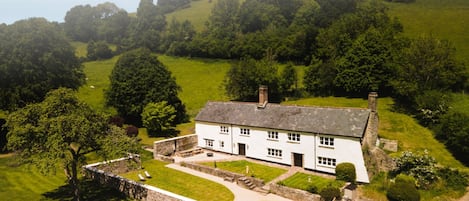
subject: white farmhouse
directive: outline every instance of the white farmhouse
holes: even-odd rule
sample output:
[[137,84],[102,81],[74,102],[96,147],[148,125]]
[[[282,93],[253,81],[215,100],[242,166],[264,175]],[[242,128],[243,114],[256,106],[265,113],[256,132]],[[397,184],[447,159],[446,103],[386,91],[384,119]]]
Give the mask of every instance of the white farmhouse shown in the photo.
[[306,169],[335,174],[335,166],[340,163],[349,162],[355,165],[358,182],[369,183],[369,180],[362,152],[362,146],[366,133],[372,130],[366,127],[377,126],[369,123],[369,119],[376,110],[376,93],[372,93],[369,97],[372,98],[370,109],[350,108],[311,107],[301,106],[289,106],[267,103],[267,87],[262,86],[259,90],[259,103],[227,102],[208,102],[195,119],[196,134],[198,135],[198,146],[204,148],[236,155],[241,155],[251,158],[288,165],[301,167]]

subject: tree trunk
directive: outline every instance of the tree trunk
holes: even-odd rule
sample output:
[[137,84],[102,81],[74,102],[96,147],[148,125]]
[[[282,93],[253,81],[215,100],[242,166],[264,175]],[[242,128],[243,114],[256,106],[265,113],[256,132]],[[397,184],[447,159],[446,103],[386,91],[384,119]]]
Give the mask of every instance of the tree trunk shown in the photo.
[[73,200],[76,201],[80,201],[81,199],[81,193],[79,185],[79,181],[77,176],[78,172],[77,170],[78,160],[78,154],[77,154],[72,150],[69,151],[71,152],[73,157],[72,161],[67,165],[65,170],[68,178],[68,182],[72,189],[73,193]]

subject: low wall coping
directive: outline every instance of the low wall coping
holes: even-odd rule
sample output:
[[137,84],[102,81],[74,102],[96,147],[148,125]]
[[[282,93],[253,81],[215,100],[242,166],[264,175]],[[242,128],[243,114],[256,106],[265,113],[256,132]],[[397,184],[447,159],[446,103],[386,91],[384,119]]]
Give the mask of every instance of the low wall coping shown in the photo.
[[197,136],[197,134],[189,134],[191,135],[186,135],[172,138],[156,141],[154,141],[154,144],[163,142],[172,141],[185,138],[195,136]]

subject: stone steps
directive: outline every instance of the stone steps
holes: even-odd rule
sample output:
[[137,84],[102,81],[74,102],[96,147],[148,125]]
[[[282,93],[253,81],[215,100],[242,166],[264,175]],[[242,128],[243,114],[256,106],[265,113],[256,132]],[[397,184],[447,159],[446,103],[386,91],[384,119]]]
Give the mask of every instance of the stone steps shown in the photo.
[[252,182],[252,181],[245,177],[241,177],[237,180],[240,181],[242,183],[242,187],[243,186],[251,190],[252,190],[256,187]]

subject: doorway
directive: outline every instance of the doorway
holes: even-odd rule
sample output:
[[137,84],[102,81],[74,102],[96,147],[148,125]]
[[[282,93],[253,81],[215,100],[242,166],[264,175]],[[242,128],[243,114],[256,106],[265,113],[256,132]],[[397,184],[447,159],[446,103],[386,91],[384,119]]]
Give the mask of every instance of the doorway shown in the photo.
[[299,167],[303,167],[303,154],[295,153],[293,153],[293,166]]
[[238,143],[238,155],[240,155],[245,156],[246,154],[246,145],[241,143]]

